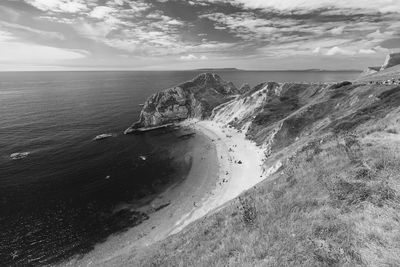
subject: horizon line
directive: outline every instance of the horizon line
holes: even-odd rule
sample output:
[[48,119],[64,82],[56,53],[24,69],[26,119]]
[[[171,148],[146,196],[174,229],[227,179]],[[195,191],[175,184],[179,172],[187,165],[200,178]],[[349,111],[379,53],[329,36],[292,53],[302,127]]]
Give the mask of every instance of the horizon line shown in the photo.
[[260,69],[248,69],[226,68],[200,68],[196,69],[170,69],[172,70],[158,69],[143,70],[137,69],[85,69],[55,70],[0,70],[0,73],[11,72],[152,72],[150,71],[159,72],[186,71],[218,71],[233,72],[237,71],[250,72],[314,72],[339,72],[343,71],[348,72],[361,72],[364,70],[354,69],[312,69],[314,68],[308,69],[264,69],[266,70]]

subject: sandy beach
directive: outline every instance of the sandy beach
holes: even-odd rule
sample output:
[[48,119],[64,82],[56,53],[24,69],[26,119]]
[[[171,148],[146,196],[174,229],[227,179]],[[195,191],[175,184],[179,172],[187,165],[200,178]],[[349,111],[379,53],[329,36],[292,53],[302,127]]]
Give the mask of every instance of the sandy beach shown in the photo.
[[225,203],[241,194],[241,193],[255,185],[264,179],[262,164],[264,156],[262,149],[258,147],[252,142],[246,139],[243,133],[241,133],[234,129],[213,121],[189,121],[185,123],[191,125],[195,130],[204,134],[213,142],[215,147],[219,169],[217,178],[215,181],[215,186],[211,192],[207,192],[199,205],[194,208],[177,222],[175,227],[172,232],[173,234],[177,233],[187,225],[207,214],[218,209]]
[[[143,212],[153,209],[148,220],[124,233],[109,237],[107,241],[96,246],[94,250],[80,258],[63,264],[65,266],[120,266],[139,250],[180,231],[190,223],[219,208],[225,203],[263,180],[267,176],[263,172],[262,163],[264,155],[262,150],[250,141],[245,139],[243,134],[220,123],[212,121],[187,120],[180,125],[189,133],[196,133],[189,153],[185,154],[185,159],[192,161],[192,165],[188,175],[184,180],[171,186],[148,206],[142,208]],[[154,208],[168,203],[166,207],[154,212]]]

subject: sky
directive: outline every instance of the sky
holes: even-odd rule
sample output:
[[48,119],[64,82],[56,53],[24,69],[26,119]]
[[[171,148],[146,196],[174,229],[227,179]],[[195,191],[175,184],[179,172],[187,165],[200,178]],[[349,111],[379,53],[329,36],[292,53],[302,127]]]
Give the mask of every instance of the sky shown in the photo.
[[0,71],[23,70],[173,70],[204,68],[236,68],[252,70],[336,69],[362,69],[368,66],[381,65],[389,51],[400,51],[400,0],[125,0],[0,0]]

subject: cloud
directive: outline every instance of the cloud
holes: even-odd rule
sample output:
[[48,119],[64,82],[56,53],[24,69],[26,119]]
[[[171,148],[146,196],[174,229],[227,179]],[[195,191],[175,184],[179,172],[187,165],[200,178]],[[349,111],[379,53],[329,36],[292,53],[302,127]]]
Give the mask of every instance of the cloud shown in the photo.
[[5,6],[0,6],[0,12],[1,16],[3,19],[8,18],[12,21],[15,21],[19,19],[21,15],[20,13],[10,8],[4,7]]
[[[385,52],[383,48],[377,49],[388,40],[396,40],[400,34],[400,6],[396,0],[228,0],[50,0],[22,0],[42,11],[28,9],[37,23],[38,30],[24,25],[31,25],[17,21],[19,26],[0,28],[12,32],[29,43],[33,41],[51,46],[61,41],[66,45],[80,45],[100,57],[123,55],[127,58],[139,57],[162,61],[174,59],[181,64],[195,64],[210,57],[219,60],[243,58],[257,60],[261,58],[286,58],[300,56],[312,58],[331,57],[331,59],[360,57],[377,58]],[[39,29],[50,29],[55,32],[46,32]],[[44,26],[45,22],[52,26]]]
[[32,64],[47,64],[53,62],[65,60],[70,60],[79,59],[87,57],[90,53],[84,50],[77,50],[60,48],[24,42],[22,42],[11,33],[4,31],[0,31],[0,51],[3,51],[0,55],[0,63],[6,63],[11,62],[15,63]]
[[[375,12],[390,13],[395,12],[400,13],[400,6],[398,0],[326,0],[254,0],[225,0],[225,2],[229,2],[235,4],[243,6],[243,7],[255,9],[256,8],[269,9],[273,9],[281,11],[298,11],[307,10],[330,9],[350,9],[367,11],[375,13]],[[216,2],[212,0],[208,2]]]
[[375,50],[371,49],[360,49],[359,52],[361,54],[374,54],[377,52]]
[[342,26],[336,27],[328,31],[332,34],[335,35],[341,35],[343,32],[346,26],[344,25]]
[[381,39],[381,40],[392,37],[396,33],[393,31],[382,32],[380,31],[382,30],[378,29],[374,32],[370,33],[365,36],[368,38],[377,39]]
[[5,29],[12,30],[15,32],[23,32],[41,36],[43,38],[52,39],[65,40],[65,36],[61,33],[55,32],[44,31],[36,29],[30,27],[17,24],[0,21],[0,27]]
[[24,1],[40,10],[45,11],[57,12],[72,13],[76,13],[86,11],[90,10],[89,9],[89,7],[87,3],[88,1],[90,4],[90,0],[89,1],[79,0],[26,0]]
[[340,55],[345,55],[350,56],[355,54],[356,53],[350,50],[343,49],[339,47],[335,46],[336,47],[333,47],[326,52],[325,55],[329,56]]
[[202,18],[206,18],[212,21],[216,22],[216,28],[222,30],[226,29],[233,33],[237,36],[241,38],[246,40],[267,37],[278,29],[273,25],[275,22],[261,18],[257,18],[253,13],[247,12],[241,12],[228,15],[223,13],[216,13],[204,14],[199,17]]
[[10,41],[15,39],[13,35],[10,33],[6,31],[2,31],[0,28],[0,43]]
[[94,8],[89,14],[90,17],[98,19],[103,19],[109,16],[111,12],[112,13],[116,11],[116,10],[110,7],[106,6],[98,6]]
[[319,54],[321,50],[321,48],[320,47],[316,47],[313,51],[312,49],[312,53]]
[[206,60],[207,58],[208,57],[204,55],[198,56],[191,54],[187,54],[189,55],[184,55],[179,58],[182,60],[189,61],[202,60]]

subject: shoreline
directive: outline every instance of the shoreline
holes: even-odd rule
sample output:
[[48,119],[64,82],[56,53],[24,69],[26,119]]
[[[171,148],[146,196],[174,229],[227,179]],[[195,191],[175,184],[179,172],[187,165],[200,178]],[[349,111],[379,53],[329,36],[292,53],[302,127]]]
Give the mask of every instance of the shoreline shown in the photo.
[[192,222],[221,208],[224,204],[240,195],[240,194],[254,186],[266,178],[264,175],[265,172],[262,166],[265,156],[263,150],[250,140],[246,139],[244,134],[239,132],[235,129],[214,121],[206,120],[201,121],[189,120],[181,124],[190,125],[190,127],[207,135],[214,144],[216,148],[217,157],[219,168],[219,173],[212,192],[206,194],[199,206],[195,208],[178,221],[171,234],[175,234],[179,232]]
[[169,203],[167,206],[151,214],[149,219],[121,234],[110,236],[106,242],[97,245],[91,252],[60,264],[64,266],[119,266],[124,265],[126,260],[133,255],[137,254],[142,249],[181,231],[189,224],[202,217],[221,208],[224,204],[238,196],[266,178],[262,165],[265,156],[262,149],[249,140],[245,139],[244,134],[214,121],[201,121],[192,119],[179,123],[184,131],[189,131],[197,133],[191,143],[192,148],[190,152],[185,155],[185,159],[192,161],[192,165],[186,178],[172,185],[151,202],[150,207],[158,206],[162,203]]

